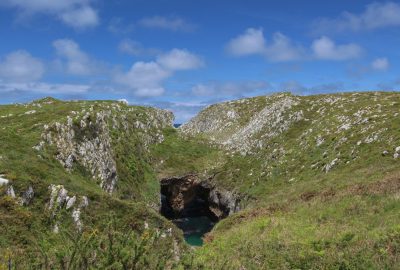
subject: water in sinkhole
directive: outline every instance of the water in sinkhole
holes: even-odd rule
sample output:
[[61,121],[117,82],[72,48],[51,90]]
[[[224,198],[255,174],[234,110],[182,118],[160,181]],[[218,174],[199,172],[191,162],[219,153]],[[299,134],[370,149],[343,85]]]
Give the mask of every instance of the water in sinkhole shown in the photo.
[[161,199],[162,206],[161,209],[161,214],[172,221],[175,225],[183,231],[184,237],[186,241],[189,245],[196,246],[201,246],[203,243],[203,237],[206,233],[210,232],[218,220],[215,217],[210,211],[207,198],[206,200],[202,193],[197,194],[191,202],[186,205],[183,210],[178,213],[171,208],[170,201],[171,201],[169,197],[171,194],[164,193],[162,188]]
[[200,246],[204,243],[202,237],[208,232],[212,229],[215,223],[210,220],[208,216],[199,216],[197,217],[188,217],[184,218],[172,219],[175,225],[183,231],[185,240],[189,245],[196,246]]

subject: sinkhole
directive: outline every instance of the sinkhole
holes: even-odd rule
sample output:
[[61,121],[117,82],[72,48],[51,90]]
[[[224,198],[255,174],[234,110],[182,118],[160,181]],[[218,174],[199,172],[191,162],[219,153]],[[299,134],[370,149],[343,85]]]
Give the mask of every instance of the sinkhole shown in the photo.
[[217,189],[208,181],[200,180],[198,175],[185,175],[187,176],[167,178],[161,180],[161,207],[160,211],[162,215],[169,219],[179,228],[183,231],[184,237],[187,243],[193,246],[201,246],[203,243],[203,236],[210,231],[218,221],[226,217],[240,208],[238,206],[239,200],[231,194],[227,192],[223,192]]

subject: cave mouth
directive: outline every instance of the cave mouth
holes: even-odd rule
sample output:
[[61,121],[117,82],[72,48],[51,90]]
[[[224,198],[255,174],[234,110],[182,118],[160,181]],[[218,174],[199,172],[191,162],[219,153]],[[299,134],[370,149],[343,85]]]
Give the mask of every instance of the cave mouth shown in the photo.
[[211,231],[214,226],[222,217],[217,214],[221,213],[213,203],[210,196],[213,189],[211,186],[199,180],[196,176],[189,175],[184,177],[170,178],[161,180],[161,207],[160,211],[162,215],[173,222],[176,226],[182,230],[186,241],[189,245],[196,246],[201,246],[203,243],[203,236],[207,233]]

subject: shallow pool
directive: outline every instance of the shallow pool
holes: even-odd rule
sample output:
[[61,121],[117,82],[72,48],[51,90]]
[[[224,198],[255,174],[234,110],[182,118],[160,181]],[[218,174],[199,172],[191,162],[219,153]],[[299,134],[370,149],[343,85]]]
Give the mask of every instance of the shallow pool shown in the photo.
[[185,240],[189,245],[196,246],[200,246],[204,243],[202,237],[208,232],[212,229],[215,224],[209,217],[205,216],[200,216],[196,217],[187,217],[172,220],[176,225],[178,227],[183,231]]

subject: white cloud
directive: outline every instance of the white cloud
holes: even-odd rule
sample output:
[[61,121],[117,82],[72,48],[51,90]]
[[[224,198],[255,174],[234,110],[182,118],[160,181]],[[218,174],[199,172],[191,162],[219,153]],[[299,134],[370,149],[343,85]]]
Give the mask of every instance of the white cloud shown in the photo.
[[197,96],[211,96],[215,97],[220,96],[226,97],[227,96],[234,96],[248,94],[248,93],[269,88],[269,84],[263,81],[240,81],[238,82],[213,82],[206,84],[199,84],[195,85],[192,89],[192,93]]
[[226,49],[231,55],[235,56],[258,55],[262,55],[267,59],[271,61],[278,62],[291,61],[301,59],[303,56],[303,49],[299,46],[294,45],[290,39],[281,33],[278,32],[274,34],[270,43],[267,42],[264,36],[262,29],[248,28],[245,33],[231,40],[227,45]]
[[119,73],[114,76],[114,81],[120,84],[124,85],[133,90],[134,94],[141,97],[153,97],[162,95],[165,91],[163,85],[164,81],[174,75],[174,71],[194,69],[201,67],[203,63],[199,57],[186,50],[174,49],[159,56],[156,61],[146,62],[138,62],[134,63],[129,71],[125,73]]
[[189,32],[194,30],[195,26],[194,25],[189,23],[183,19],[178,17],[153,16],[153,17],[144,18],[140,20],[138,24],[144,27],[149,28],[155,28],[173,31],[178,31]]
[[146,48],[140,43],[136,41],[130,39],[126,39],[121,41],[118,47],[119,51],[120,51],[129,55],[138,56],[146,56],[155,55],[159,53],[159,50],[152,48]]
[[99,22],[97,11],[93,9],[90,5],[91,0],[17,0],[3,0],[0,4],[0,6],[15,8],[19,10],[21,18],[25,18],[25,15],[30,15],[39,13],[51,15],[56,17],[67,25],[75,28],[84,29],[90,27],[96,26]]
[[264,52],[266,43],[263,33],[263,29],[248,28],[245,33],[233,39],[228,43],[227,47],[227,51],[231,54],[235,56],[242,56],[256,54],[261,54]]
[[75,84],[53,84],[38,82],[26,83],[20,82],[22,83],[0,83],[0,92],[8,92],[19,91],[33,93],[46,94],[50,95],[55,94],[81,94],[87,92],[91,87],[87,85]]
[[387,58],[376,58],[371,64],[371,68],[374,70],[382,71],[386,71],[389,67],[390,66],[389,62]]
[[265,55],[269,60],[278,62],[291,61],[301,59],[303,56],[303,49],[299,46],[295,46],[288,37],[278,32],[273,35],[272,43],[265,47]]
[[82,51],[77,43],[72,40],[68,39],[61,39],[53,41],[53,45],[56,50],[57,55],[61,57],[64,61],[62,63],[67,72],[74,75],[89,75],[94,73],[98,67],[96,63],[92,60],[90,58],[86,53]]
[[400,4],[393,2],[388,2],[382,3],[376,2],[366,6],[364,12],[360,14],[356,14],[348,12],[343,12],[338,18],[332,19],[328,19],[324,18],[319,20],[314,23],[314,25],[319,32],[338,31],[338,32],[349,31],[353,31],[372,30],[387,27],[400,26]]
[[137,96],[148,97],[159,96],[163,94],[165,90],[162,86],[164,80],[171,76],[171,73],[163,68],[156,62],[136,62],[127,73],[119,74],[116,75],[115,80],[116,82],[127,86],[132,89]]
[[311,47],[314,55],[317,59],[326,60],[336,60],[336,61],[352,59],[360,57],[362,53],[362,48],[357,45],[352,43],[343,45],[336,45],[332,40],[327,37],[323,36],[313,42]]
[[83,28],[93,27],[97,25],[99,23],[99,19],[96,11],[92,8],[88,6],[84,6],[84,7],[77,9],[67,11],[61,14],[60,16],[63,22],[73,27],[78,29]]
[[26,82],[35,81],[41,78],[45,72],[45,68],[43,63],[38,59],[33,57],[27,52],[23,50],[19,50],[6,55],[4,59],[0,63],[0,78],[5,81],[16,82]]
[[173,49],[167,53],[160,55],[157,59],[157,61],[160,65],[169,70],[187,70],[199,68],[203,66],[204,64],[202,60],[197,56],[193,54],[186,50],[177,49]]

